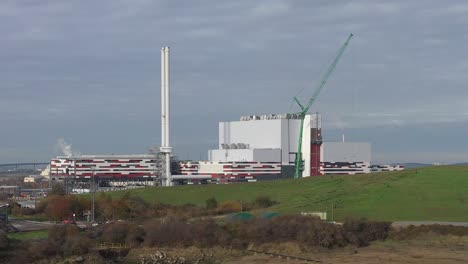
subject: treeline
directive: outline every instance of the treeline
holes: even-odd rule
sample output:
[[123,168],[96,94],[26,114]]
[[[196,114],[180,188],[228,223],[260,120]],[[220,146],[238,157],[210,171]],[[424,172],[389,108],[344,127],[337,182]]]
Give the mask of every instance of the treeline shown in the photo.
[[281,216],[271,219],[255,219],[247,221],[232,220],[220,225],[212,220],[200,220],[189,223],[176,218],[168,217],[161,220],[152,220],[139,225],[132,222],[117,222],[99,226],[94,229],[81,232],[75,225],[65,225],[52,228],[46,240],[26,243],[15,250],[15,263],[25,263],[44,258],[64,257],[85,254],[91,251],[93,247],[101,243],[119,243],[132,248],[143,247],[184,247],[193,246],[201,248],[220,247],[243,250],[253,245],[261,245],[266,243],[297,242],[309,247],[334,248],[352,245],[359,247],[367,245],[370,241],[387,239],[390,228],[390,223],[368,221],[364,219],[347,221],[341,226],[321,221],[317,218],[302,216]]
[[[254,209],[269,207],[277,203],[266,196],[259,196],[252,201],[227,201],[220,203],[213,197],[206,200],[205,206],[196,206],[191,204],[181,205],[177,206],[159,203],[148,203],[139,196],[127,192],[122,196],[116,199],[105,193],[99,193],[96,198],[95,205],[95,219],[101,222],[120,220],[140,220],[170,216],[185,220],[198,217],[225,214],[234,212],[247,211]],[[73,195],[53,194],[39,201],[35,209],[29,208],[22,208],[18,205],[12,205],[12,215],[45,215],[50,221],[61,221],[65,219],[70,219],[75,215],[76,220],[88,220],[84,218],[91,209],[91,197],[83,195]]]

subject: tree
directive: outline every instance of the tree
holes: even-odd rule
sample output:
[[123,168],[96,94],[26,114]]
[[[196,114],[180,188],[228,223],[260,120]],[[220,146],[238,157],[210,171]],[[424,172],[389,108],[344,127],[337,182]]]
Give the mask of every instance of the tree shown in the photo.
[[73,205],[73,201],[68,197],[64,196],[52,196],[48,198],[48,202],[46,207],[45,210],[46,215],[51,219],[55,221],[59,221],[64,219],[68,217],[72,214]]
[[55,182],[57,183],[53,183],[51,193],[50,191],[49,195],[58,195],[62,196],[66,194],[65,190],[65,186],[61,183]]

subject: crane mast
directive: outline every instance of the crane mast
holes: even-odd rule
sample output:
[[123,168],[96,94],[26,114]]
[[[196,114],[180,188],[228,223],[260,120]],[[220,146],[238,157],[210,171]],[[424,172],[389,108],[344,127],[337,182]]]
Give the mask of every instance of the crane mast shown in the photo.
[[304,124],[304,120],[306,115],[320,93],[323,89],[327,81],[335,69],[341,57],[354,34],[350,34],[344,44],[342,45],[337,54],[325,73],[322,77],[320,82],[318,86],[315,90],[312,96],[308,101],[306,105],[302,105],[296,96],[292,99],[297,103],[301,110],[297,113],[301,119],[301,123],[299,133],[298,151],[297,152],[295,164],[295,173],[294,178],[300,178],[301,170],[300,171],[302,160],[302,141]]

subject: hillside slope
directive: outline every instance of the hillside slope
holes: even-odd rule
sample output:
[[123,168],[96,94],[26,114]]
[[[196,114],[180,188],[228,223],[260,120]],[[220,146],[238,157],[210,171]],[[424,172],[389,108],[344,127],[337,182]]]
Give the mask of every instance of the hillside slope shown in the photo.
[[[468,166],[434,166],[395,172],[378,173],[362,175],[330,176],[316,177],[297,180],[283,180],[266,182],[242,184],[182,186],[170,188],[148,188],[130,191],[135,194],[150,202],[159,202],[173,204],[181,204],[190,203],[200,205],[204,205],[206,198],[215,197],[218,201],[235,200],[253,201],[258,195],[266,195],[280,203],[268,209],[284,213],[295,213],[303,211],[327,211],[331,214],[332,205],[335,205],[334,215],[335,220],[341,220],[347,217],[364,217],[377,220],[407,220],[420,221],[424,220],[443,221],[468,221]],[[120,196],[125,192],[114,192],[112,196]]]

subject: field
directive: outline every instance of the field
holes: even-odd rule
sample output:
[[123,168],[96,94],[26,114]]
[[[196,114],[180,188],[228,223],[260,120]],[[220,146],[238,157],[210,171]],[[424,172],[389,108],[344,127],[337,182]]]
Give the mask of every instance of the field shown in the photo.
[[[360,175],[330,176],[317,177],[294,180],[284,180],[244,184],[179,186],[172,188],[148,188],[129,191],[151,203],[158,202],[172,204],[189,204],[204,205],[206,199],[214,197],[220,202],[229,200],[234,201],[251,201],[261,195],[267,195],[279,203],[268,210],[283,213],[296,213],[304,211],[327,211],[330,219],[342,220],[348,217],[364,217],[375,220],[404,221],[461,221],[468,222],[468,166],[434,166],[416,169],[410,169],[398,172],[391,172]],[[113,192],[113,196],[121,196],[125,192]]]
[[10,233],[8,234],[8,238],[16,240],[23,241],[35,239],[38,239],[47,238],[48,234],[48,230],[39,230],[37,231],[30,231],[26,232]]

